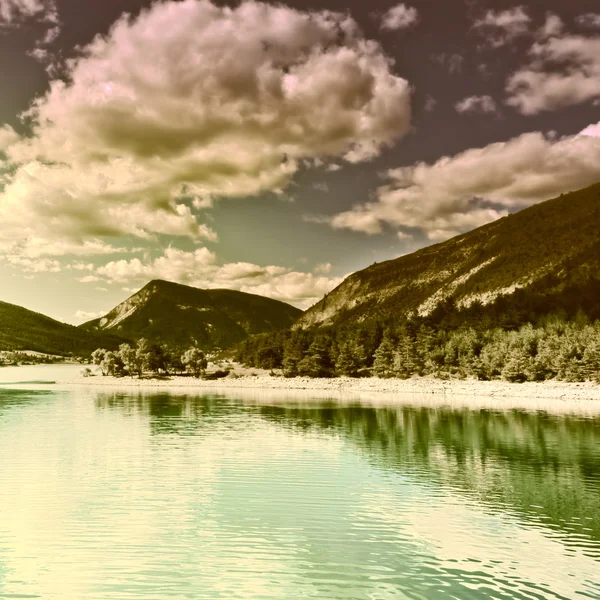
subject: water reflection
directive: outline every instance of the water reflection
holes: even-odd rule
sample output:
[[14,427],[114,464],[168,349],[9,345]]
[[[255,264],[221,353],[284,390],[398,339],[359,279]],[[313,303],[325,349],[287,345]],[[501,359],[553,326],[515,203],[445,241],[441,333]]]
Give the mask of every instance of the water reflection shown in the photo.
[[342,406],[329,402],[261,404],[213,393],[205,396],[98,392],[88,389],[36,397],[16,390],[26,399],[0,408],[0,597],[41,597],[45,599],[126,600],[273,598],[388,599],[600,598],[600,421],[575,416],[423,407],[376,408],[362,405]]
[[[348,440],[378,466],[426,477],[481,501],[510,508],[550,528],[563,530],[574,536],[600,541],[600,419],[517,410],[499,411],[417,407],[375,408],[358,405],[344,406],[322,402],[282,405],[248,405],[219,394],[203,396],[137,395],[118,393],[102,393],[95,399],[98,407],[117,408],[126,412],[139,411],[151,418],[150,425],[153,434],[195,435],[204,427],[212,427],[216,421],[227,421],[229,427],[249,427],[253,420],[264,419],[281,427],[302,431],[318,430]],[[245,420],[238,420],[241,412]]]

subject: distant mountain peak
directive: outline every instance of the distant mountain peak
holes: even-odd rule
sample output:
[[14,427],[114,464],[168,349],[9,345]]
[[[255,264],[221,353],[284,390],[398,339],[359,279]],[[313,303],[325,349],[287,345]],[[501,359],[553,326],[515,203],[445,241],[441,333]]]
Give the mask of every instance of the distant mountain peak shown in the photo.
[[265,297],[227,289],[201,289],[159,279],[149,282],[142,288],[101,318],[85,323],[80,327],[92,331],[110,331],[132,339],[144,337],[152,341],[164,342],[172,346],[182,347],[197,344],[206,350],[228,347],[255,333],[263,333],[289,327],[303,312],[285,303]]

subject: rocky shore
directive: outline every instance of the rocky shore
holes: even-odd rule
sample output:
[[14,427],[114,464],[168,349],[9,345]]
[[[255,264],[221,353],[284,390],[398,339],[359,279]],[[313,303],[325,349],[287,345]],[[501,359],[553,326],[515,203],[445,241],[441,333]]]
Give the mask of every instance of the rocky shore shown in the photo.
[[321,399],[348,402],[357,401],[380,405],[413,404],[436,405],[447,404],[485,408],[528,408],[567,412],[571,410],[600,413],[600,386],[593,383],[571,383],[550,381],[538,383],[515,384],[502,381],[440,380],[425,378],[415,378],[407,380],[368,378],[361,379],[343,378],[326,379],[273,377],[266,375],[259,375],[213,380],[205,380],[188,377],[171,377],[167,379],[150,379],[120,378],[95,376],[60,382],[62,384],[149,392],[168,391],[175,394],[216,393],[258,401],[302,400]]

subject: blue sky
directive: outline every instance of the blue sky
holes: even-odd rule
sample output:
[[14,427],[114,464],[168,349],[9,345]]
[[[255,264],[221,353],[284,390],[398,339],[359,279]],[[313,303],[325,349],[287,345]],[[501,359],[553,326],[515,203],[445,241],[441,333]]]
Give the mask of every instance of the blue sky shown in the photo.
[[530,205],[600,180],[600,14],[593,0],[512,3],[501,0],[377,2],[298,1],[285,4],[251,2],[231,3],[190,0],[151,3],[132,0],[91,3],[84,12],[75,0],[0,0],[0,298],[75,324],[105,312],[151,279],[162,278],[200,287],[226,287],[270,296],[305,308],[319,299],[350,272],[448,238]]

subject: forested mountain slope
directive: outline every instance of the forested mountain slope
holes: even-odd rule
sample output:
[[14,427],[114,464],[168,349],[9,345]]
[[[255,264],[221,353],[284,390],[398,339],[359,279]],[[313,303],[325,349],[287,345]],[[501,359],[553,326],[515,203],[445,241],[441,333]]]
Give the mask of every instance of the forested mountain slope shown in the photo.
[[113,335],[107,334],[97,334],[82,330],[77,327],[59,322],[51,318],[16,305],[0,302],[0,350],[31,350],[51,354],[63,355],[74,354],[86,354],[101,346],[110,349],[116,349],[124,340]]
[[[600,263],[600,183],[588,188],[541,203],[467,233],[399,258],[374,265],[353,274],[302,316],[295,327],[304,329],[316,326],[352,324],[371,319],[385,320],[412,315],[429,316],[450,298],[457,308],[472,307],[471,313],[487,313],[478,309],[483,305],[496,314],[527,310],[533,315],[559,309],[571,313],[583,308],[592,318],[598,318]],[[521,315],[519,322],[530,320],[526,315]]]
[[107,331],[133,339],[146,338],[153,342],[165,343],[174,348],[182,348],[194,344],[205,350],[228,347],[243,340],[251,334],[270,332],[291,326],[303,312],[299,309],[277,300],[233,290],[219,289],[200,289],[161,280],[154,280],[103,317],[84,324],[81,328],[88,331]]

